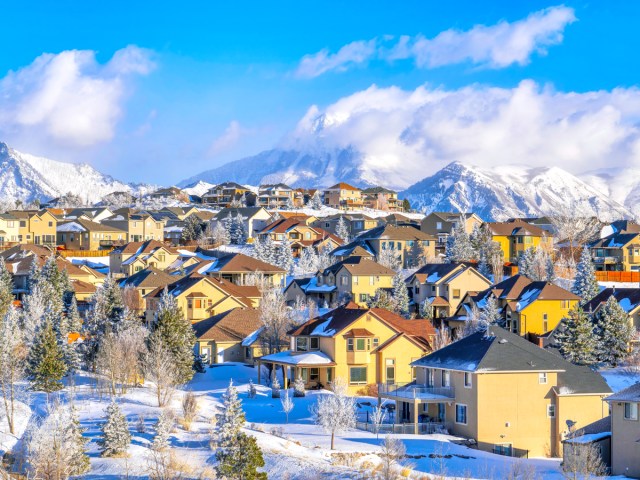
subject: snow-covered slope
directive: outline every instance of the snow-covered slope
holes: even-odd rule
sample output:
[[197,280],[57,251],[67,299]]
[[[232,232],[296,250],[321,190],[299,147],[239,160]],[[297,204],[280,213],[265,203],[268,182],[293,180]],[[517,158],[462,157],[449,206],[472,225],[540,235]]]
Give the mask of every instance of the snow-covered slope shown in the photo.
[[630,210],[636,217],[640,216],[640,168],[626,167],[592,171],[579,175],[579,178],[591,186],[598,191],[610,197]]
[[630,213],[626,208],[597,189],[592,187],[573,175],[557,167],[539,168],[532,168],[524,166],[507,166],[489,170],[456,163],[451,163],[435,174],[413,185],[399,195],[403,198],[408,198],[413,208],[422,210],[426,213],[434,211],[460,211],[475,212],[485,219],[501,220],[509,217],[543,215],[552,213],[559,208],[568,207],[578,210],[583,214],[597,214],[602,219],[621,217],[629,217]]
[[201,197],[203,195],[210,189],[216,185],[214,184],[203,181],[198,181],[195,183],[187,186],[183,188],[183,192],[187,193],[189,195],[193,195]]
[[0,199],[30,201],[37,199],[48,200],[71,192],[78,195],[84,200],[93,203],[99,201],[103,196],[115,191],[130,191],[134,188],[142,187],[146,190],[143,186],[135,186],[116,180],[110,176],[102,174],[89,165],[65,163],[23,153],[10,148],[4,143],[0,142]]

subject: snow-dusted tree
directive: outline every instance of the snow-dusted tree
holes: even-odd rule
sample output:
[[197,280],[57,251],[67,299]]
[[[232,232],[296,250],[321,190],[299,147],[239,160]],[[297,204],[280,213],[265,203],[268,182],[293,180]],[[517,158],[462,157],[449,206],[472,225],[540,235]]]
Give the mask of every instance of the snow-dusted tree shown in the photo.
[[34,286],[28,295],[24,298],[22,314],[20,318],[25,342],[28,346],[32,345],[36,337],[36,333],[43,325],[47,308],[47,303],[46,292],[44,288],[39,286]]
[[179,380],[180,376],[172,355],[170,351],[165,345],[162,337],[154,337],[150,339],[148,352],[145,356],[144,365],[145,378],[153,383],[154,389],[159,408],[165,406],[171,399],[176,387],[180,382]]
[[370,416],[373,428],[375,434],[377,439],[379,438],[379,433],[382,425],[386,417],[386,410],[381,404],[374,407]]
[[281,387],[280,383],[278,379],[277,372],[274,371],[273,380],[271,385],[272,393],[272,398],[281,398]]
[[287,197],[284,207],[287,210],[294,210],[295,208],[295,206],[292,198],[291,197]]
[[181,236],[182,240],[186,242],[194,241],[198,239],[202,233],[203,229],[201,221],[195,214],[191,214],[184,221],[184,225]]
[[446,260],[450,262],[458,262],[469,261],[475,259],[476,255],[469,235],[466,231],[463,222],[459,222],[454,228],[447,239],[445,255]]
[[276,250],[276,265],[285,270],[287,274],[292,273],[295,263],[291,243],[287,236],[277,247]]
[[290,413],[294,408],[295,405],[292,398],[289,394],[288,390],[286,390],[284,395],[281,399],[282,412],[285,413],[286,418],[286,422],[288,425],[288,417]]
[[598,347],[598,361],[610,366],[616,366],[630,354],[629,347],[634,337],[635,329],[626,312],[619,304],[612,294],[607,301],[597,312],[595,316],[596,326],[596,332],[599,338]]
[[555,271],[552,257],[546,249],[532,247],[521,253],[518,260],[518,272],[534,281],[544,281],[553,282],[555,278]]
[[333,260],[331,254],[331,248],[329,244],[326,244],[323,248],[319,249],[317,253],[317,257],[316,270],[323,270],[327,268],[333,264]]
[[422,319],[427,319],[432,320],[434,317],[434,308],[432,305],[432,300],[429,296],[420,303],[419,308],[419,313]]
[[[577,441],[573,442],[568,438],[563,444],[564,455],[562,464],[562,477],[568,480],[586,480],[603,477],[607,477],[607,469],[602,460],[602,453],[597,442],[590,443],[582,441]],[[581,431],[579,431],[572,436],[579,436]]]
[[442,327],[437,329],[436,330],[436,334],[433,339],[432,346],[434,351],[441,349],[452,343],[452,339],[451,332],[448,327]]
[[294,393],[293,391],[294,397],[305,397],[306,393],[305,384],[304,380],[300,377],[297,377],[294,381],[293,387],[294,391]]
[[218,419],[218,444],[223,449],[232,449],[236,447],[237,438],[241,430],[245,423],[245,416],[240,399],[236,388],[231,380],[223,397],[223,404],[222,411]]
[[404,444],[401,439],[388,435],[385,438],[380,454],[381,462],[373,471],[371,476],[372,480],[397,480],[405,477],[404,471],[409,468],[402,463],[406,456],[406,450]]
[[267,480],[267,474],[264,472],[258,472],[257,468],[262,468],[265,464],[263,456],[255,438],[240,431],[236,437],[235,442],[235,448],[218,450],[216,457],[218,464],[216,468],[217,475],[221,478],[236,478],[246,480]]
[[193,348],[196,340],[194,331],[189,321],[185,319],[183,314],[174,297],[168,293],[166,288],[161,297],[156,319],[152,326],[152,332],[150,336],[151,341],[158,339],[162,339],[162,344],[169,352],[177,370],[179,383],[184,383],[192,379],[194,374],[193,363],[194,365],[194,357]]
[[227,227],[229,232],[230,244],[241,245],[246,243],[248,235],[247,236],[247,231],[242,215],[238,212],[234,217],[227,217],[231,219],[230,220]]
[[258,259],[265,262],[270,264],[275,265],[277,260],[277,247],[269,235],[265,235],[263,239],[257,239],[254,243],[254,256]]
[[316,190],[310,199],[308,203],[309,207],[315,210],[319,210],[321,209],[323,205],[321,196],[319,190]]
[[592,261],[590,252],[588,248],[584,247],[578,264],[576,268],[576,274],[573,287],[572,292],[582,298],[584,303],[590,300],[600,292],[600,287],[596,279],[594,266]]
[[188,391],[183,397],[182,401],[183,425],[186,430],[189,431],[191,427],[191,425],[195,419],[199,409],[198,399],[192,391]]
[[64,361],[67,366],[67,374],[73,374],[81,367],[81,355],[78,347],[80,342],[70,342],[70,334],[80,332],[82,325],[76,302],[75,297],[71,297],[71,302],[66,313],[58,322],[56,326],[56,331],[63,354]]
[[131,435],[129,431],[127,420],[117,403],[113,402],[106,408],[106,422],[102,425],[101,430],[102,434],[98,444],[100,448],[100,452],[103,457],[125,456],[131,442]]
[[318,260],[317,255],[313,247],[307,247],[302,250],[296,269],[299,274],[302,275],[313,273],[317,270],[317,264]]
[[159,416],[157,421],[154,425],[155,434],[151,446],[152,450],[163,450],[169,448],[169,438],[175,426],[175,418],[172,412],[165,410],[163,410]]
[[14,298],[13,295],[13,284],[12,277],[9,271],[8,271],[3,257],[0,257],[0,318],[4,317],[4,316],[12,304]]
[[480,308],[479,317],[479,328],[485,330],[490,325],[499,324],[497,325],[503,326],[504,322],[502,317],[497,299],[493,295],[489,295],[486,299],[483,306]]
[[337,223],[336,228],[336,234],[345,244],[349,243],[350,239],[350,231],[349,226],[344,215],[341,215]]
[[366,305],[370,308],[380,308],[389,310],[393,310],[395,306],[393,297],[384,289],[376,289],[374,296],[369,298]]
[[560,347],[560,351],[564,358],[573,363],[583,365],[594,365],[597,361],[597,356],[599,348],[597,336],[594,333],[594,324],[588,314],[579,307],[570,311],[567,318],[563,319],[561,326],[557,331],[556,338]]
[[230,243],[230,238],[229,233],[223,222],[218,221],[213,229],[212,236],[212,243],[216,246],[226,245]]
[[253,379],[249,379],[249,383],[247,391],[247,396],[252,399],[256,397],[257,393],[257,391],[255,385],[252,380]]
[[259,309],[261,322],[264,327],[259,334],[263,350],[269,354],[281,352],[283,347],[288,345],[287,338],[287,332],[292,326],[292,322],[290,317],[290,313],[286,305],[283,292],[280,288],[269,288],[263,292],[263,297],[261,301]]
[[567,244],[569,249],[569,257],[574,258],[576,253],[588,242],[596,238],[599,232],[600,222],[591,214],[591,206],[585,205],[580,205],[573,202],[569,204],[555,208],[553,213],[548,217],[554,228],[554,237],[560,242]]
[[427,261],[425,250],[420,240],[413,240],[407,255],[408,259],[408,266],[411,268],[419,268],[425,265]]
[[25,400],[25,391],[23,387],[25,376],[25,363],[28,352],[19,323],[18,313],[11,305],[0,322],[0,391],[2,395],[2,408],[0,412],[6,418],[10,435],[15,433],[16,406]]
[[378,254],[376,258],[376,262],[392,270],[397,271],[401,268],[401,261],[400,252],[396,253],[396,251],[389,248],[382,248]]
[[331,450],[333,450],[335,445],[335,435],[339,434],[347,430],[355,427],[356,409],[355,400],[347,395],[346,383],[341,377],[337,377],[332,385],[333,389],[333,394],[326,394],[320,395],[316,403],[311,407],[311,411],[314,417],[315,423],[323,428],[326,432],[331,434]]
[[394,276],[392,286],[393,284],[393,301],[396,311],[401,315],[408,318],[409,314],[409,296],[407,287],[404,279],[402,274],[400,272]]
[[63,352],[57,340],[56,335],[51,322],[47,320],[37,333],[36,338],[29,352],[27,363],[28,372],[31,383],[31,388],[49,393],[59,390],[63,388],[61,381],[66,372],[66,366],[63,356]]
[[85,445],[89,440],[82,435],[83,430],[80,426],[77,414],[73,408],[66,405],[55,404],[48,408],[47,415],[36,423],[26,435],[27,472],[30,478],[41,479],[66,479],[72,476],[82,475],[90,469],[89,459],[85,452]]

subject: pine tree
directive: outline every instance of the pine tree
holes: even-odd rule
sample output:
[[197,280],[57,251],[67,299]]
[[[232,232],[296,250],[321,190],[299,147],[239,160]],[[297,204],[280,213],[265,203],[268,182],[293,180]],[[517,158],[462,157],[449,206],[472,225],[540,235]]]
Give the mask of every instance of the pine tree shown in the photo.
[[155,431],[155,435],[153,439],[151,448],[154,450],[159,451],[169,448],[169,437],[174,428],[175,424],[173,414],[163,411],[159,416],[157,421],[154,426]]
[[344,215],[341,215],[338,221],[336,228],[336,234],[346,245],[350,240],[350,236],[349,227],[346,220]]
[[427,296],[422,302],[419,307],[419,313],[421,317],[421,318],[426,319],[432,320],[434,315],[434,313],[431,299]]
[[276,265],[285,270],[288,274],[292,273],[293,268],[295,264],[291,243],[289,239],[285,238],[277,247],[277,258]]
[[45,289],[35,284],[23,301],[23,308],[21,318],[21,326],[24,333],[25,342],[28,346],[32,345],[36,337],[36,334],[42,326],[45,320],[45,315],[47,308],[47,301]]
[[534,259],[535,253],[533,248],[528,248],[519,254],[518,261],[518,273],[531,279],[531,280],[535,280],[534,265],[535,260]]
[[465,230],[463,222],[459,222],[448,237],[446,247],[445,257],[448,262],[460,262],[473,260],[476,256],[472,245],[470,236]]
[[309,207],[315,210],[319,210],[321,209],[323,205],[322,203],[322,199],[319,191],[317,189],[309,201]]
[[291,197],[287,197],[284,208],[288,210],[294,210],[295,208],[295,206],[292,198]]
[[612,366],[616,366],[629,355],[629,346],[633,338],[635,330],[630,320],[628,315],[619,304],[612,294],[607,301],[597,312],[595,316],[596,324],[596,332],[599,338],[598,351],[598,360],[602,363]]
[[301,377],[297,377],[294,381],[293,390],[294,388],[294,397],[305,397],[306,395],[305,383],[303,379]]
[[394,276],[393,281],[393,301],[395,306],[395,310],[403,316],[408,318],[409,314],[409,296],[407,287],[403,277],[401,273],[399,273]]
[[426,264],[427,260],[425,256],[424,248],[422,245],[422,241],[418,240],[413,240],[408,253],[409,263],[409,268],[419,268]]
[[83,436],[85,429],[81,426],[77,411],[74,405],[70,410],[69,434],[71,441],[70,440],[69,463],[70,469],[69,473],[74,476],[83,474],[90,470],[90,461],[88,456],[86,453],[86,445],[89,441],[88,437]]
[[229,232],[229,236],[231,244],[241,245],[246,243],[247,239],[247,233],[243,218],[239,211],[235,216],[231,216],[227,217],[226,227]]
[[479,317],[480,328],[484,330],[490,325],[499,324],[497,325],[503,326],[504,323],[500,311],[499,305],[497,299],[493,295],[489,295],[486,299],[483,305],[480,310]]
[[178,378],[181,383],[187,382],[193,378],[194,372],[193,366],[194,362],[194,356],[193,347],[196,341],[194,330],[189,322],[184,318],[183,314],[174,297],[169,295],[166,288],[161,297],[157,318],[153,325],[152,332],[150,336],[150,343],[157,337],[161,339],[163,344],[170,351],[175,365],[178,371]]
[[14,298],[13,295],[13,285],[12,276],[6,268],[5,262],[3,257],[0,257],[0,317],[2,319],[11,306]]
[[316,266],[318,261],[318,257],[313,247],[305,247],[300,256],[297,267],[298,270],[302,275],[315,272],[317,270]]
[[376,289],[374,296],[369,298],[367,305],[370,308],[380,308],[388,310],[393,310],[395,306],[393,299],[386,290],[380,289]]
[[214,227],[212,237],[214,245],[226,245],[230,243],[230,239],[228,230],[225,226],[224,222],[218,221],[220,222],[216,222],[215,229]]
[[100,448],[100,452],[103,457],[107,457],[120,456],[125,455],[131,442],[131,435],[128,428],[128,424],[126,418],[117,404],[113,401],[107,408],[106,412],[107,416],[106,421],[101,427],[102,437],[98,442]]
[[35,341],[30,350],[28,360],[28,371],[31,382],[32,389],[50,393],[64,388],[60,380],[65,375],[67,368],[64,361],[63,352],[58,343],[54,329],[50,321],[47,321],[37,334]]
[[410,212],[411,208],[411,207],[410,203],[408,199],[404,199],[402,203],[403,209],[403,211],[408,212]]
[[223,396],[223,403],[222,412],[218,421],[218,426],[219,430],[218,437],[219,447],[229,450],[237,447],[236,441],[245,423],[245,416],[240,399],[236,388],[231,380],[225,394]]
[[236,478],[246,480],[267,480],[267,474],[263,472],[258,472],[257,469],[265,466],[265,464],[262,453],[254,437],[248,435],[240,431],[234,440],[236,448],[229,450],[221,449],[216,454],[216,459],[218,463],[216,470],[219,477],[224,478]]
[[194,241],[198,239],[203,230],[202,225],[200,219],[196,215],[192,214],[185,219],[181,237],[185,241]]
[[588,314],[579,307],[569,312],[569,316],[562,321],[561,326],[556,334],[556,338],[560,347],[560,351],[564,358],[573,363],[583,365],[592,365],[597,362],[598,346],[598,340],[594,331],[594,326],[591,319]]
[[584,303],[590,300],[598,294],[600,290],[600,288],[595,276],[595,270],[589,250],[586,246],[583,249],[580,260],[576,268],[576,274],[573,287],[572,292],[582,298]]

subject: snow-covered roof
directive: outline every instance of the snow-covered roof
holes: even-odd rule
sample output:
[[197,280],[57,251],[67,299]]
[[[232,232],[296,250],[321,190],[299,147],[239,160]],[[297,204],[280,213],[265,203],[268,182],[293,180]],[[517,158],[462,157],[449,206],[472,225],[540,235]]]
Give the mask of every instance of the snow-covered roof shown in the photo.
[[299,352],[286,351],[264,356],[259,360],[263,361],[281,363],[292,365],[332,365],[335,363],[327,355],[321,352]]
[[599,433],[586,434],[571,438],[567,439],[563,442],[574,444],[587,444],[595,442],[606,438],[611,437],[611,432],[601,432]]
[[250,346],[257,341],[258,338],[260,333],[263,329],[265,327],[260,327],[260,328],[256,330],[250,334],[242,340],[241,345],[243,347],[248,347]]
[[305,293],[327,293],[332,292],[336,290],[336,285],[330,285],[324,284],[319,286],[317,282],[317,277],[312,277],[306,285],[306,286],[302,287]]

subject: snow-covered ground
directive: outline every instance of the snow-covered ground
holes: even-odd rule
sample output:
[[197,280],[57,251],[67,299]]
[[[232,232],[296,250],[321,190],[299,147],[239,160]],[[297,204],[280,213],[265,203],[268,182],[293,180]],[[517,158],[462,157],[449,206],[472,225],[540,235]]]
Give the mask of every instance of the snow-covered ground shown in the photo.
[[602,369],[598,372],[602,375],[609,386],[614,392],[618,392],[640,381],[640,371],[634,371],[625,367],[618,367],[614,368],[610,368]]

